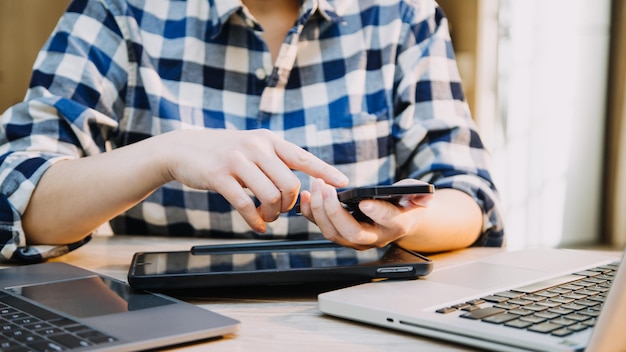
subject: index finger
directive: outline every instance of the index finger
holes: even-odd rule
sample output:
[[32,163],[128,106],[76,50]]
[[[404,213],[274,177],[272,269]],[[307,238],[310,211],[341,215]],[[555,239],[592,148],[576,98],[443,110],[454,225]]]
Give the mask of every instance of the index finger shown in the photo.
[[284,140],[278,140],[275,145],[276,153],[285,164],[292,169],[300,171],[314,177],[322,179],[328,184],[338,187],[343,187],[347,185],[349,181],[348,177],[336,168],[313,155],[313,154],[294,144]]

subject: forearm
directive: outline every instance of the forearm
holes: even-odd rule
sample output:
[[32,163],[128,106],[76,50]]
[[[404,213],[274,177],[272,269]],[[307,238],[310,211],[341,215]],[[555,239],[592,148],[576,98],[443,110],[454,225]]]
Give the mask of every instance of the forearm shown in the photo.
[[[281,212],[286,212],[295,204],[300,187],[300,181],[291,170],[298,170],[315,177],[319,177],[335,187],[344,187],[349,181],[340,171],[296,145],[283,140],[267,130],[231,131],[206,129],[202,130],[182,130],[166,133],[98,156],[59,162],[51,167],[40,180],[23,217],[23,225],[30,243],[62,244],[79,240],[103,223],[139,202],[163,184],[175,180],[191,188],[219,192],[244,218],[254,231],[264,232],[266,222],[275,220]],[[261,204],[258,208],[248,192],[254,194]]]
[[408,234],[397,241],[401,246],[421,252],[437,252],[458,249],[467,247],[474,243],[480,234],[482,226],[482,213],[480,208],[473,198],[463,192],[452,189],[441,189],[436,191],[435,195],[426,208],[420,210],[419,219],[411,229]]
[[25,232],[29,243],[34,244],[65,244],[80,240],[110,219],[138,203],[166,181],[160,169],[162,164],[158,160],[158,146],[153,140],[148,140],[96,156],[58,162],[47,170],[37,185],[22,219]]

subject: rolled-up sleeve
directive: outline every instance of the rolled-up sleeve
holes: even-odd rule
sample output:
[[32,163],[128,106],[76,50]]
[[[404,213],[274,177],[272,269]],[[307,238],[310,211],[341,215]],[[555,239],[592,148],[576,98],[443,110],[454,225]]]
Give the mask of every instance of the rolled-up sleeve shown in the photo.
[[397,148],[398,165],[402,165],[406,176],[433,183],[437,188],[453,188],[464,192],[473,197],[482,209],[483,217],[483,231],[474,246],[502,246],[504,238],[504,221],[498,193],[490,173],[490,155],[482,142],[465,99],[445,16],[441,9],[431,2],[432,6],[422,6],[418,12],[406,14],[413,17],[413,25],[407,28],[405,43],[398,57],[398,69],[396,75],[397,94],[395,100],[396,119],[395,134],[398,139]]

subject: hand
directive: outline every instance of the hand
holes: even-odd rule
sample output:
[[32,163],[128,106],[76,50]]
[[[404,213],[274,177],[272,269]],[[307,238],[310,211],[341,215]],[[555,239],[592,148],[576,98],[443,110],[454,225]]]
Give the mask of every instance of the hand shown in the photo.
[[[342,245],[359,249],[364,249],[374,247],[382,247],[407,235],[420,219],[428,203],[434,195],[409,195],[402,198],[398,205],[382,200],[364,200],[359,203],[359,209],[373,221],[373,223],[359,222],[348,212],[338,200],[335,188],[318,179],[312,183],[310,192],[302,191],[300,203],[302,214],[318,226],[326,238]],[[412,179],[404,179],[395,184],[423,184],[424,182]]]
[[[165,158],[164,177],[166,181],[176,180],[191,188],[216,191],[226,198],[242,216],[254,231],[262,232],[266,230],[266,222],[273,221],[283,212],[290,210],[295,204],[300,188],[299,180],[292,170],[298,170],[322,179],[329,184],[338,187],[345,186],[348,182],[347,177],[330,165],[324,162],[298,146],[282,139],[268,130],[233,131],[229,130],[181,130],[158,136],[158,143]],[[257,210],[247,188],[261,203]]]

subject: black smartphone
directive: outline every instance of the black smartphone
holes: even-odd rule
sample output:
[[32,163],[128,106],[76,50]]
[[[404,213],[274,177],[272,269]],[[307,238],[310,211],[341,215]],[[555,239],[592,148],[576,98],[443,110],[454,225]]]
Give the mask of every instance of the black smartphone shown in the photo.
[[434,185],[430,184],[419,184],[415,185],[397,185],[381,186],[359,187],[345,190],[337,193],[339,201],[350,207],[365,199],[379,199],[388,201],[394,203],[398,203],[402,196],[417,194],[430,194],[434,193]]
[[[434,185],[430,184],[417,184],[413,185],[395,185],[359,187],[348,189],[338,192],[338,198],[351,213],[360,221],[372,221],[359,211],[358,204],[361,200],[368,199],[376,199],[385,200],[397,204],[403,196],[417,194],[432,194],[436,191]],[[296,213],[300,213],[300,207],[298,203],[295,208]]]
[[374,223],[371,219],[361,212],[358,205],[361,200],[368,199],[377,199],[387,201],[397,205],[403,196],[417,194],[430,194],[434,193],[434,185],[430,184],[417,184],[415,185],[398,185],[382,186],[360,187],[338,192],[338,198],[350,212],[357,221],[362,222]]
[[153,252],[139,252],[134,254],[128,274],[128,283],[135,288],[157,291],[165,291],[217,287],[224,287],[309,284],[314,283],[355,283],[366,282],[378,279],[415,279],[430,273],[433,265],[431,260],[424,256],[394,244],[381,248],[374,248],[362,251],[344,247],[327,240],[314,240],[312,241],[272,241],[221,245],[195,246],[189,251]]

